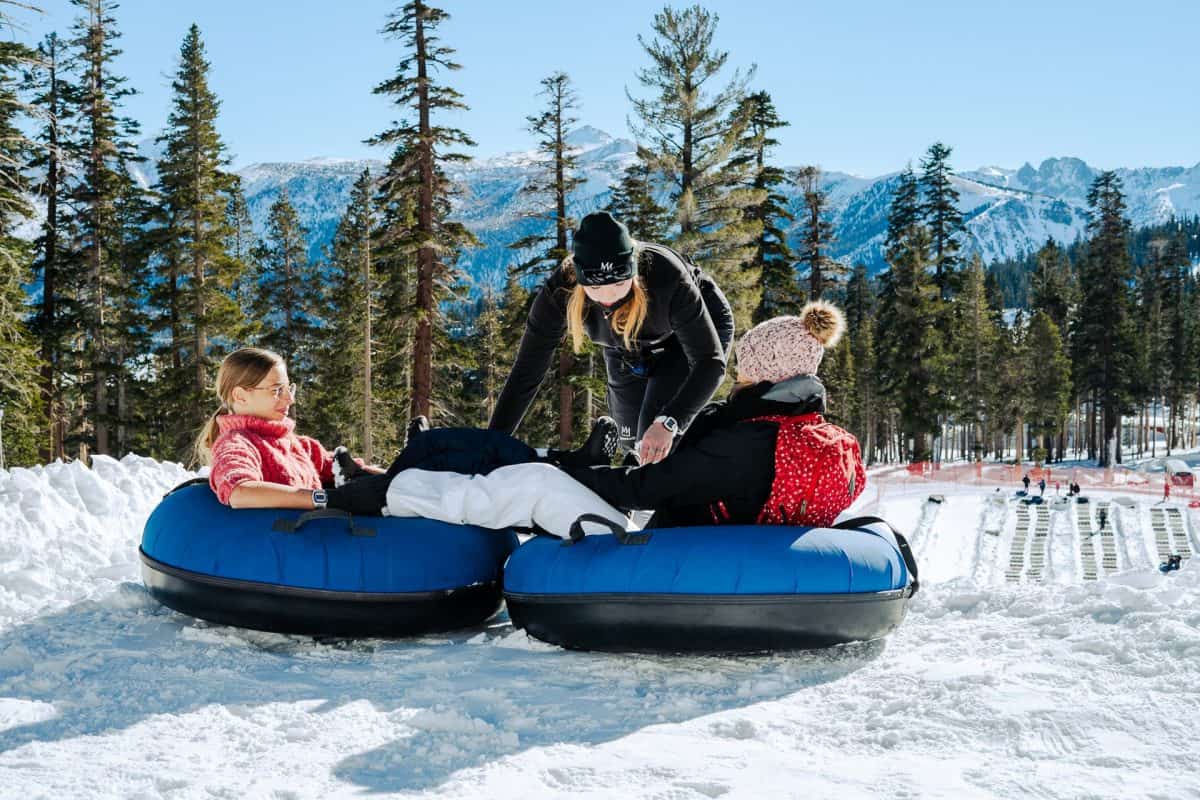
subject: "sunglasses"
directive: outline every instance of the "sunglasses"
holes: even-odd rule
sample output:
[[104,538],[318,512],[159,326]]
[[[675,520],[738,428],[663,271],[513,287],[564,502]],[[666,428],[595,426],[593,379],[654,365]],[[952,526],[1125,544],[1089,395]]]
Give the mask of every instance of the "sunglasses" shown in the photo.
[[280,385],[273,387],[251,387],[249,391],[266,391],[271,392],[276,400],[280,399],[285,391],[293,398],[296,396],[298,387],[296,383],[291,383],[287,385]]

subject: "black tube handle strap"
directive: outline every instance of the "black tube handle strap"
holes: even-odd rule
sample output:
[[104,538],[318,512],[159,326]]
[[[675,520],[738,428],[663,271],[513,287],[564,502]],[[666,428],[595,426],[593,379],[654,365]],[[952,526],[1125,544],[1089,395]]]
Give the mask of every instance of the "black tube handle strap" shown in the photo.
[[595,523],[608,528],[622,545],[643,545],[649,542],[652,534],[646,533],[627,532],[621,524],[602,515],[588,513],[579,516],[572,524],[569,530],[569,539],[564,541],[564,545],[571,545],[581,540],[586,536],[583,527],[584,523]]
[[295,533],[308,522],[319,519],[344,519],[347,524],[347,531],[350,535],[357,536],[372,537],[377,534],[374,528],[356,526],[353,515],[346,511],[338,509],[326,508],[305,512],[294,518],[277,518],[272,525],[272,530],[288,533]]
[[892,533],[896,540],[898,549],[907,569],[911,576],[911,594],[915,595],[919,587],[917,562],[907,539],[885,520],[872,516],[864,516],[850,519],[835,524],[831,528],[838,529],[860,529],[873,524],[882,524]]

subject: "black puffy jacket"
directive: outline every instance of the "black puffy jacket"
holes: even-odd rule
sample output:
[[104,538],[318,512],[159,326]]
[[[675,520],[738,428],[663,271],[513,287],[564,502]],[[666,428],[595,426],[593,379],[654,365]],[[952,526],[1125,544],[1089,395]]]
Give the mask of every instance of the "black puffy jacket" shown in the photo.
[[670,456],[662,462],[641,467],[568,468],[567,472],[617,508],[656,510],[647,528],[714,525],[710,504],[723,502],[732,524],[753,524],[770,494],[775,475],[775,450],[778,425],[767,421],[746,421],[759,416],[790,416],[825,411],[825,388],[816,376],[799,376],[777,384],[763,382],[738,390],[726,401],[710,403],[699,413]]
[[[685,428],[723,380],[727,359],[718,336],[717,325],[732,333],[732,317],[714,320],[701,295],[701,284],[712,280],[668,247],[641,242],[643,253],[638,269],[649,297],[648,315],[631,350],[626,350],[620,337],[613,332],[609,319],[615,309],[588,301],[584,318],[584,327],[591,340],[621,357],[636,361],[644,351],[676,336],[691,369],[687,379],[660,413],[673,417]],[[554,352],[566,333],[566,307],[574,286],[560,266],[546,280],[533,301],[515,363],[500,394],[488,428],[511,434],[516,430],[551,365]]]

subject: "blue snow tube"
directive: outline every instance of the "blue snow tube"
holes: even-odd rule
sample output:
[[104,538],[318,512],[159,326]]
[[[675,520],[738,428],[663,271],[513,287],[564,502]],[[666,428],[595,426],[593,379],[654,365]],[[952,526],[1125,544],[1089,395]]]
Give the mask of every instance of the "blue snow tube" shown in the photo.
[[140,549],[143,581],[157,601],[182,613],[224,624],[270,631],[320,636],[404,636],[465,627],[481,623],[498,611],[501,603],[501,567],[518,542],[515,534],[418,518],[352,517],[344,512],[261,509],[233,509],[220,503],[204,479],[180,486],[165,497],[147,520]]
[[902,621],[908,600],[918,587],[916,563],[903,537],[878,518],[857,518],[830,529],[777,526],[732,526],[662,529],[635,534],[591,535],[569,543],[540,536],[524,544],[508,559],[504,574],[504,594],[512,623],[539,639],[573,649],[645,652],[758,652],[821,647],[884,636]]

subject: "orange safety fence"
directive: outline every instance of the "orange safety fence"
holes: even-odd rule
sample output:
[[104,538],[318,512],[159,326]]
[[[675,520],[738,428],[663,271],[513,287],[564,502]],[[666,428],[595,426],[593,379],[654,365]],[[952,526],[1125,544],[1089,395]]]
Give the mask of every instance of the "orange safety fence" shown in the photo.
[[1028,474],[1030,481],[1029,494],[1039,494],[1039,480],[1046,480],[1045,497],[1067,496],[1071,483],[1077,483],[1084,494],[1090,489],[1156,495],[1160,498],[1189,501],[1190,506],[1200,509],[1200,493],[1191,474],[1171,475],[1165,472],[1142,472],[1123,467],[1104,468],[1069,465],[1037,465],[970,462],[939,463],[933,462],[913,462],[904,464],[871,468],[870,479],[884,484],[917,487],[921,485],[942,483],[1023,489],[1022,478]]

